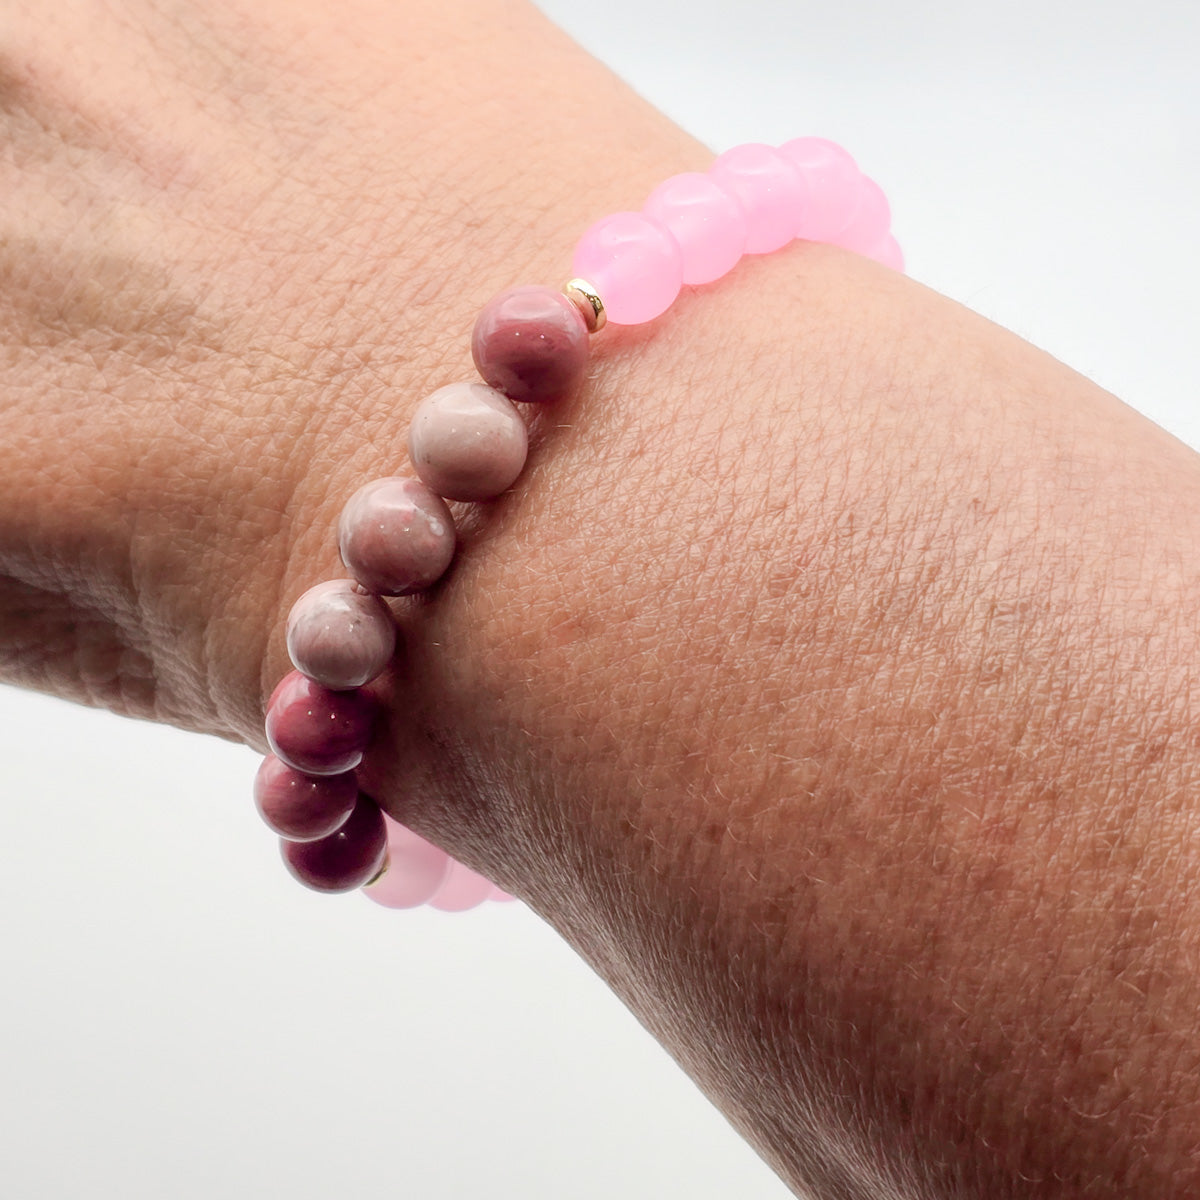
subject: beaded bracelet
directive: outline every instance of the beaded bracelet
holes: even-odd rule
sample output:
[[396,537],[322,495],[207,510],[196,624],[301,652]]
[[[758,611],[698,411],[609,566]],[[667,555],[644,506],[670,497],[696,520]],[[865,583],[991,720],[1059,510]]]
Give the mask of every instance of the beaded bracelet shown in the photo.
[[707,284],[725,275],[744,254],[770,253],[797,239],[835,244],[902,271],[903,257],[890,231],[890,208],[879,185],[861,174],[850,154],[827,140],[806,136],[775,149],[761,144],[743,144],[717,157],[707,173],[676,174],[653,191],[640,212],[617,212],[589,227],[574,250],[572,280],[559,292],[538,285],[513,288],[491,299],[475,321],[472,356],[484,382],[452,382],[418,404],[409,430],[408,451],[417,478],[393,476],[368,482],[349,499],[337,525],[340,555],[352,579],[321,582],[298,598],[287,620],[287,647],[295,669],[278,684],[267,705],[266,734],[271,749],[256,777],[254,792],[259,812],[281,839],[283,860],[296,879],[321,892],[363,889],[368,897],[388,907],[405,908],[427,903],[446,912],[507,896],[488,881],[385,814],[357,785],[356,770],[370,741],[378,704],[364,687],[384,672],[394,654],[398,629],[385,599],[428,590],[444,575],[454,557],[457,534],[447,500],[485,502],[509,490],[523,471],[527,452],[527,429],[514,403],[544,404],[571,391],[588,363],[589,337],[606,326],[646,323],[664,313],[685,285]]

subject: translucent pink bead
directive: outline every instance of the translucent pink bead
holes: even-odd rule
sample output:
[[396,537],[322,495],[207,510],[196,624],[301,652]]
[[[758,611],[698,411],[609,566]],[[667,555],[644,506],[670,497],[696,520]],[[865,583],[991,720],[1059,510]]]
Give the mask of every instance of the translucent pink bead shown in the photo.
[[390,661],[395,649],[396,629],[389,609],[379,597],[360,594],[350,580],[335,580],[319,584],[305,592],[292,607],[287,622],[287,646],[293,665],[305,675],[328,688],[342,690],[358,687],[377,677]]
[[309,841],[329,836],[343,824],[355,806],[358,793],[354,772],[324,777],[311,777],[295,770],[272,754],[263,759],[254,783],[254,797],[257,809],[268,826],[283,838],[294,841]]
[[377,805],[368,796],[360,795],[351,815],[336,833],[316,841],[304,842],[282,841],[281,846],[282,858],[293,876],[308,887],[321,892],[344,892],[360,888],[374,877],[383,865],[387,843],[383,817]]
[[359,690],[334,691],[321,686],[298,671],[292,671],[282,679],[269,700],[266,717],[266,735],[272,750],[284,763],[305,774],[321,776],[342,774],[357,766],[370,739],[377,706],[369,695]]
[[527,285],[509,289],[492,298],[481,311],[473,328],[471,347],[474,361],[484,381],[517,402],[545,402],[570,392],[582,376],[588,360],[589,334],[581,312],[563,293],[541,285]]
[[882,241],[868,256],[881,264],[899,272],[903,272],[905,266],[903,253],[895,238],[889,233]]
[[712,282],[726,274],[740,259],[745,249],[747,237],[747,220],[739,202],[707,175],[693,172],[671,176],[652,192],[643,207],[643,212],[668,230],[680,247],[682,262],[682,283],[689,285],[698,285]]
[[450,912],[465,911],[482,903],[489,898],[493,885],[490,881],[459,862],[453,860],[446,880],[429,902],[430,906],[441,911]]
[[510,902],[514,902],[516,898],[512,895],[506,892],[494,884],[492,891],[487,898],[490,900],[503,903]]
[[408,442],[409,456],[420,478],[431,490],[448,499],[476,501],[494,498],[508,489],[520,474],[526,460],[528,439],[525,423],[510,400],[503,393],[481,382],[462,382],[440,388],[418,404],[410,426]]
[[607,320],[618,325],[634,325],[649,321],[662,314],[678,296],[684,278],[680,247],[666,229],[642,213],[619,212],[599,220],[585,232],[575,247],[572,271],[595,287],[604,304]]
[[443,499],[418,479],[389,477],[368,482],[351,497],[342,512],[337,530],[342,560],[355,579],[370,592],[391,596],[415,593],[430,587],[445,572],[454,554],[456,538],[452,516]]
[[441,887],[448,877],[452,861],[444,851],[385,815],[388,846],[388,867],[381,879],[371,887],[364,889],[364,895],[384,907],[403,909],[415,907],[427,902]]
[[860,254],[869,254],[889,232],[891,219],[890,207],[882,188],[872,180],[864,176],[860,180],[860,202],[850,223],[834,240],[835,244]]
[[794,238],[807,195],[806,184],[793,164],[772,147],[756,143],[748,143],[730,149],[716,158],[708,171],[709,176],[741,204],[747,218],[747,238],[745,252],[751,254],[769,253],[782,247]]
[[779,147],[779,153],[795,166],[807,185],[807,194],[799,215],[796,236],[809,241],[831,242],[850,224],[860,203],[860,172],[850,154],[833,142],[818,137],[802,137],[790,141]]

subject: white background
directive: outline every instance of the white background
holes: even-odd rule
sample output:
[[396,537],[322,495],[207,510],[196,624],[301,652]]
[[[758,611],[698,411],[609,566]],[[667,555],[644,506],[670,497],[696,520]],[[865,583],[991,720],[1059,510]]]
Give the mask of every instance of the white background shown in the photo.
[[[242,749],[0,688],[4,797],[0,863],[0,1192],[8,1200],[386,1197],[777,1199],[787,1194],[649,1037],[546,927],[520,906],[494,906],[466,916],[383,912],[358,897],[313,897],[287,879],[247,797],[256,760]],[[1200,99],[1191,79],[1200,50],[1200,18],[1193,3],[940,3],[650,0],[543,0],[542,8],[650,99],[715,149],[818,132],[846,144],[888,193],[911,273],[1045,347],[1198,446]]]

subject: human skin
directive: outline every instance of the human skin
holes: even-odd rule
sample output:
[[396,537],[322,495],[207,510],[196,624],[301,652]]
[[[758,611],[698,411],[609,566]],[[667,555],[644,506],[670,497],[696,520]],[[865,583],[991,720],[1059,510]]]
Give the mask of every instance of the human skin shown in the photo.
[[[1200,962],[1192,799],[1200,754],[1196,689],[1200,470],[1195,454],[1069,369],[949,301],[852,255],[800,243],[686,295],[652,327],[601,334],[585,386],[536,421],[530,466],[511,494],[468,515],[457,565],[428,601],[398,602],[405,647],[378,689],[389,714],[362,776],[383,806],[527,900],[564,933],[798,1192],[823,1197],[1184,1197],[1197,1194]],[[365,480],[405,470],[406,418],[425,393],[471,373],[468,344],[474,312],[504,285],[562,279],[577,232],[711,156],[522,3],[223,0],[203,5],[83,0],[73,6],[7,5],[0,42],[0,221],[0,667],[6,680],[262,746],[263,701],[285,669],[284,616],[300,591],[339,572],[333,533],[341,503]]]

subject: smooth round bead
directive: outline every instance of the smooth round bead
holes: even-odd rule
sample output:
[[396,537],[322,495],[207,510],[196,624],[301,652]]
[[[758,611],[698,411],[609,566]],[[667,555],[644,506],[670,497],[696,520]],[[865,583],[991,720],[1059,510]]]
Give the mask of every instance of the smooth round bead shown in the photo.
[[498,886],[493,885],[492,891],[487,898],[492,901],[506,903],[515,901],[516,897],[506,892]]
[[903,272],[905,264],[902,250],[894,237],[888,233],[868,256],[881,264],[899,272]]
[[572,263],[572,273],[588,280],[602,297],[608,321],[620,325],[635,325],[651,320],[665,312],[678,295],[683,281],[682,257],[679,245],[665,228],[642,213],[618,212],[596,222],[583,235],[575,248]]
[[860,200],[851,223],[834,238],[834,243],[856,253],[869,254],[889,232],[891,219],[890,207],[882,188],[874,181],[864,176],[859,180]]
[[266,823],[275,833],[288,840],[302,842],[314,840],[331,835],[346,821],[356,802],[358,791],[354,772],[322,777],[312,777],[295,770],[274,755],[268,755],[263,760],[254,781],[254,797],[257,809]]
[[369,741],[376,712],[376,703],[363,691],[335,691],[321,686],[298,671],[292,671],[282,679],[269,700],[266,718],[266,735],[272,750],[285,764],[305,774],[320,776],[337,775],[354,769],[358,764]]
[[386,817],[388,868],[378,882],[364,889],[364,895],[384,907],[403,909],[415,907],[427,902],[443,885],[450,871],[452,860],[445,852],[406,827]]
[[807,195],[799,213],[796,237],[817,242],[831,242],[848,226],[855,216],[861,197],[859,185],[861,174],[852,156],[836,143],[818,137],[800,137],[779,146],[779,153],[795,166],[807,185]]
[[307,887],[324,892],[344,892],[359,888],[376,876],[383,864],[387,843],[383,816],[375,802],[361,793],[349,817],[336,833],[316,841],[304,842],[282,841],[281,846],[282,857],[290,873]]
[[338,536],[342,560],[355,579],[370,592],[390,596],[411,594],[429,588],[445,572],[454,554],[456,537],[452,516],[443,499],[418,479],[387,476],[364,485],[348,501],[339,519]]
[[358,687],[374,679],[385,669],[395,650],[396,628],[389,609],[379,596],[362,595],[350,580],[335,580],[318,584],[304,593],[291,608],[287,623],[287,647],[294,666],[308,677],[328,688],[342,690]]
[[510,400],[501,392],[480,382],[461,382],[442,387],[423,400],[414,413],[409,430],[408,451],[416,473],[431,490],[448,499],[474,501],[490,499],[506,491],[518,478],[527,457],[528,441],[526,425]]
[[780,249],[795,237],[800,215],[807,199],[807,185],[791,162],[770,146],[756,143],[749,143],[732,148],[716,158],[708,171],[709,176],[740,203],[746,215],[747,233],[745,254],[764,254]]
[[739,202],[707,175],[693,172],[671,176],[652,192],[643,207],[644,213],[667,229],[680,247],[682,263],[682,283],[689,285],[706,284],[722,277],[740,260],[747,243],[747,218]]
[[446,912],[459,912],[474,908],[489,898],[494,885],[490,881],[459,862],[452,860],[450,869],[444,882],[428,902],[432,908]]
[[542,402],[557,398],[572,389],[583,375],[589,352],[589,338],[586,324],[576,305],[561,292],[542,286],[519,286],[500,293],[485,305],[474,324],[471,345],[474,362],[485,382],[518,402]]

